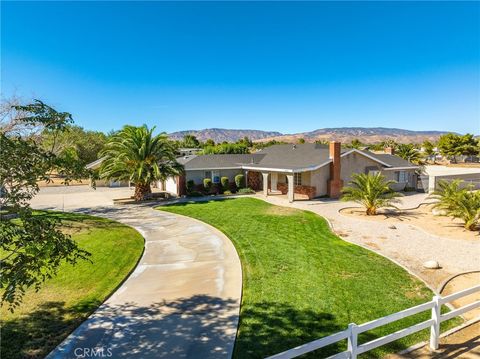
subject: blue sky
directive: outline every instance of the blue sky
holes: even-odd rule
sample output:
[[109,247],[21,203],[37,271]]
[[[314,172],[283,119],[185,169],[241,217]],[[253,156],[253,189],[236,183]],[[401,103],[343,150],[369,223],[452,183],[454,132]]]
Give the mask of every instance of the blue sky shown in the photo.
[[307,131],[325,127],[364,126],[396,127],[417,130],[443,130],[480,133],[480,2],[474,2],[207,2],[2,2],[1,15],[1,84],[3,97],[14,93],[27,99],[39,98],[61,110],[71,112],[76,122],[86,128],[106,131],[119,128],[125,124],[148,124],[166,132],[214,127],[272,130],[288,133]]

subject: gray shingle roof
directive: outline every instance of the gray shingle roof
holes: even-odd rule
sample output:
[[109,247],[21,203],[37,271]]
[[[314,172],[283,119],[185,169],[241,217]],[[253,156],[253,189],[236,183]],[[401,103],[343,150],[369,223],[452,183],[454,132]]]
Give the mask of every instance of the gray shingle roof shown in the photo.
[[259,168],[268,168],[287,169],[292,170],[313,167],[323,164],[329,161],[329,151],[328,146],[317,144],[299,144],[295,145],[289,144],[282,144],[268,147],[256,153],[265,154],[258,164],[248,165],[248,167]]
[[[327,145],[313,144],[282,144],[268,147],[254,154],[229,154],[207,155],[190,155],[179,158],[178,161],[183,164],[186,170],[207,169],[232,168],[264,168],[294,170],[305,169],[312,167],[317,167],[330,161],[329,154],[329,149]],[[386,154],[378,154],[368,151],[358,151],[392,167],[416,167],[415,165],[397,156]],[[342,149],[342,154],[348,152],[348,149]]]
[[213,155],[187,156],[177,159],[179,163],[183,164],[186,170],[205,169],[232,168],[241,168],[243,164],[246,164],[258,162],[264,155],[262,154],[216,154],[218,155]]
[[368,151],[360,151],[362,152],[369,155],[369,156],[373,157],[382,162],[386,163],[391,166],[394,167],[417,167],[417,166],[408,161],[401,158],[401,157],[389,154],[381,154],[375,153]]

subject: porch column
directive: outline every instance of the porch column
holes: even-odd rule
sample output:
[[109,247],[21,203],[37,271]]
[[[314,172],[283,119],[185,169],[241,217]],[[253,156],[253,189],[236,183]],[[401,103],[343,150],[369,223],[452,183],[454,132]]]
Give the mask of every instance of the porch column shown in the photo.
[[288,198],[288,200],[291,204],[294,200],[294,175],[292,174],[287,174],[288,190],[287,194]]
[[276,172],[272,172],[271,175],[271,188],[272,192],[275,191],[277,191],[278,173]]
[[267,196],[268,194],[268,177],[269,173],[267,172],[262,172],[263,180],[263,192],[264,196]]

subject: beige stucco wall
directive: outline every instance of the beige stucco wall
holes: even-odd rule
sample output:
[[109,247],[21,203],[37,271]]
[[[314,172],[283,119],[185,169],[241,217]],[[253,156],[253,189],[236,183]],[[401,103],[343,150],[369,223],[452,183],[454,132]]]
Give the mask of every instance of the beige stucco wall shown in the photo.
[[396,181],[397,177],[395,173],[399,171],[391,170],[382,170],[381,172],[385,177],[387,180],[391,180],[396,182],[393,185],[391,185],[391,188],[396,191],[401,191],[405,189],[405,187],[415,187],[416,189],[416,181],[417,177],[415,173],[415,170],[401,170],[408,174],[408,177],[409,181],[403,182],[397,182]]
[[310,172],[309,171],[310,177],[310,185],[316,187],[316,196],[323,196],[327,194],[327,184],[330,177],[330,166],[326,165],[314,171]]
[[[201,170],[188,170],[190,171],[186,171],[186,181],[193,180],[195,184],[202,184],[205,177],[205,172],[207,171]],[[228,177],[230,182],[233,182],[236,175],[239,174],[244,174],[244,171],[241,169],[222,169],[218,170],[220,173],[220,177]]]
[[341,178],[346,186],[351,180],[351,175],[354,173],[368,173],[368,170],[382,170],[381,165],[377,162],[367,157],[360,154],[354,152],[346,156],[341,158]]

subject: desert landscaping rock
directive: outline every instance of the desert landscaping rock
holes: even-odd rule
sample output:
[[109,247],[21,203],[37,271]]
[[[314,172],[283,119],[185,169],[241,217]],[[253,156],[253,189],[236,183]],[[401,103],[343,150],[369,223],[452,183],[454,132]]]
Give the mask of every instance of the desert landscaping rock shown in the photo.
[[430,260],[423,263],[423,267],[429,269],[437,269],[441,268],[439,263],[438,262],[434,260]]

